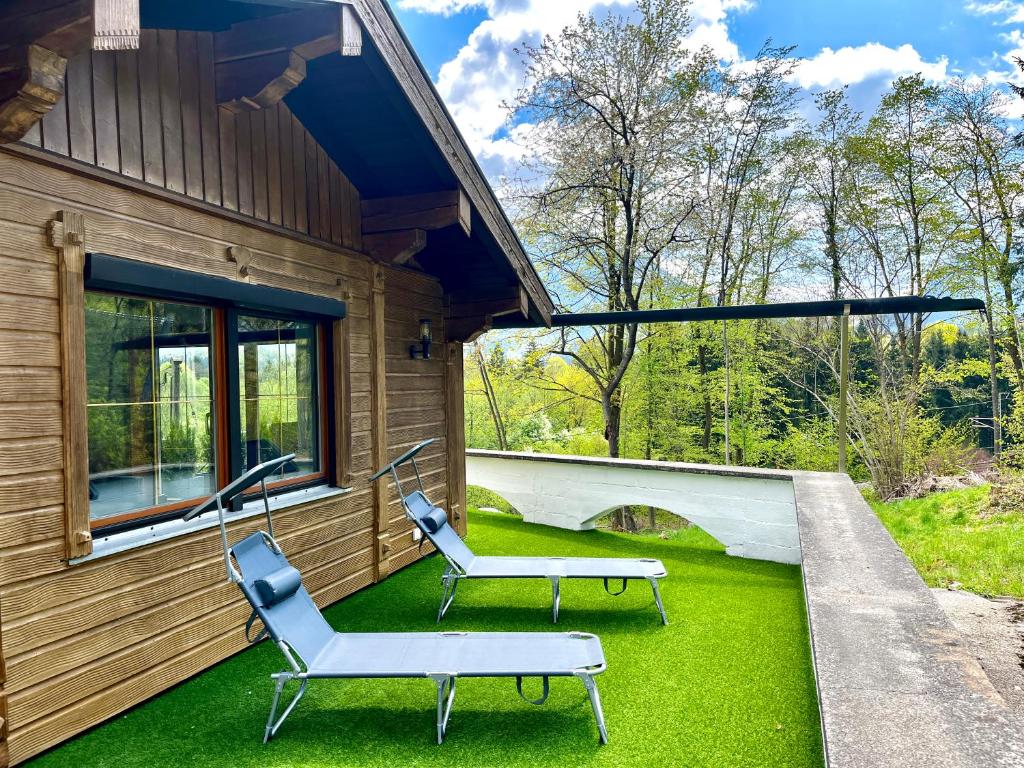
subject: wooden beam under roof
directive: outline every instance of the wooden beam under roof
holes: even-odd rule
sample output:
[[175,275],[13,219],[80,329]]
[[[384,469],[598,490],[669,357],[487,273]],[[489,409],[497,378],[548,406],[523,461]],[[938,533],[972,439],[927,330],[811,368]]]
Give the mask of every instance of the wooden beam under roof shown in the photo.
[[376,233],[415,229],[434,230],[457,224],[468,237],[471,232],[471,209],[469,200],[462,189],[404,196],[362,200],[362,222],[364,235]]
[[427,241],[427,232],[423,229],[414,228],[409,229],[363,235],[363,249],[375,260],[394,265],[402,265],[408,263],[412,258],[426,247]]
[[529,296],[525,287],[519,284],[492,294],[479,296],[464,294],[453,294],[449,296],[446,327],[446,342],[471,342],[493,327],[495,318],[510,315],[516,315],[524,319],[529,317]]
[[0,144],[18,141],[59,102],[63,95],[67,60],[76,54],[92,48],[99,50],[137,49],[139,42],[139,15],[138,0],[7,0],[0,9],[0,138]]
[[218,104],[232,111],[258,110],[278,103],[306,77],[306,63],[310,60],[337,53],[343,56],[360,56],[362,51],[362,29],[352,6],[345,4],[324,6],[240,22],[215,35],[214,54]]

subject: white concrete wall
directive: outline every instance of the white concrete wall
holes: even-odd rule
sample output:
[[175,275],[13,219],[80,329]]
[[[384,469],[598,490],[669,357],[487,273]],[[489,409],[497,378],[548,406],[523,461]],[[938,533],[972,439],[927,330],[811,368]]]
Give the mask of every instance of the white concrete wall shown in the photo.
[[800,551],[793,481],[788,473],[744,468],[718,468],[668,463],[467,450],[467,482],[497,492],[522,513],[525,521],[575,530],[594,528],[595,518],[615,507],[626,505],[651,505],[679,515],[706,531],[725,546],[729,555],[787,563],[800,563]]

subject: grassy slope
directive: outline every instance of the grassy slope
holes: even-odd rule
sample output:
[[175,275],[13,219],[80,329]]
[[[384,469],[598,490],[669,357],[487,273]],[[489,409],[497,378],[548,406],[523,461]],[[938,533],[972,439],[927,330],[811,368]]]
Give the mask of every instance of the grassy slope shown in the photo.
[[964,589],[986,595],[1009,595],[1024,599],[1024,515],[1016,514],[984,516],[989,486],[979,486],[974,488],[938,493],[919,499],[888,503],[872,502],[872,507],[930,586],[942,587],[958,581]]
[[[433,745],[434,687],[427,680],[314,682],[303,702],[269,746],[260,743],[271,691],[268,675],[282,666],[279,653],[266,642],[36,760],[35,768],[90,766],[120,768],[195,765],[223,767],[430,766],[820,766],[822,761],[817,705],[810,663],[800,575],[797,567],[729,558],[705,533],[693,528],[671,541],[602,532],[575,533],[525,524],[510,516],[473,512],[470,521],[470,544],[480,553],[659,557],[670,571],[662,589],[671,625],[661,627],[647,586],[634,584],[621,598],[608,597],[597,582],[564,583],[560,629],[593,631],[601,637],[610,668],[598,678],[612,742],[600,748],[583,687],[573,679],[555,679],[548,704],[534,708],[518,699],[511,680],[467,680],[460,682],[447,743]],[[327,610],[332,625],[347,631],[433,630],[442,561],[433,556]],[[486,581],[464,583],[443,629],[547,631],[550,627],[550,587],[543,581]],[[526,681],[527,694],[540,687],[538,681]]]

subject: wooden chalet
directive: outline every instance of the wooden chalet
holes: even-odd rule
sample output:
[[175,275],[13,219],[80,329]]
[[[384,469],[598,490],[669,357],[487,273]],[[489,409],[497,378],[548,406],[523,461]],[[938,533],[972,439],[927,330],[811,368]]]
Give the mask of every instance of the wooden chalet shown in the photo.
[[[241,630],[249,609],[224,574],[216,530],[209,519],[183,523],[182,511],[259,460],[295,452],[296,458],[272,484],[278,536],[319,604],[330,605],[422,556],[392,492],[366,478],[386,458],[427,437],[440,437],[441,452],[424,460],[425,482],[464,532],[465,491],[462,346],[503,314],[548,324],[552,304],[484,177],[383,0],[332,2],[180,0],[7,0],[0,5],[0,692],[0,766],[17,764],[197,673],[246,646]],[[232,511],[235,532],[253,530],[262,523],[256,501]]]

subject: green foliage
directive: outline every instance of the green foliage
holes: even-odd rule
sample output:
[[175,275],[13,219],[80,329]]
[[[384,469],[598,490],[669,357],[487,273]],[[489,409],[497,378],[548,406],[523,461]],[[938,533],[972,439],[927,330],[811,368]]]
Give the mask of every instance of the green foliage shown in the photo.
[[930,586],[947,587],[955,583],[970,591],[985,595],[1005,595],[1024,599],[1024,551],[1019,544],[1024,538],[1024,510],[993,510],[989,503],[990,486],[937,493],[918,499],[886,503],[869,498],[872,507]]
[[[273,686],[269,675],[282,669],[281,653],[268,641],[251,648],[35,760],[32,768],[176,768],[185,764],[213,768],[369,768],[467,766],[550,768],[585,765],[595,768],[778,766],[813,768],[822,765],[821,735],[799,567],[727,557],[720,546],[697,528],[682,530],[672,541],[597,531],[580,533],[524,524],[511,516],[469,512],[469,545],[482,554],[658,557],[670,570],[661,590],[672,624],[662,627],[644,585],[635,585],[617,599],[607,596],[597,581],[569,581],[562,584],[562,628],[582,627],[599,635],[610,668],[597,678],[610,731],[610,744],[600,747],[587,698],[577,679],[552,679],[550,698],[545,707],[532,707],[516,698],[511,680],[461,679],[445,745],[433,744],[434,686],[424,679],[316,681],[276,737],[267,745],[260,743]],[[347,632],[437,631],[436,604],[443,561],[436,556],[404,569],[325,611],[332,626]],[[532,580],[494,580],[465,583],[442,628],[472,631],[549,631],[550,587]]]

